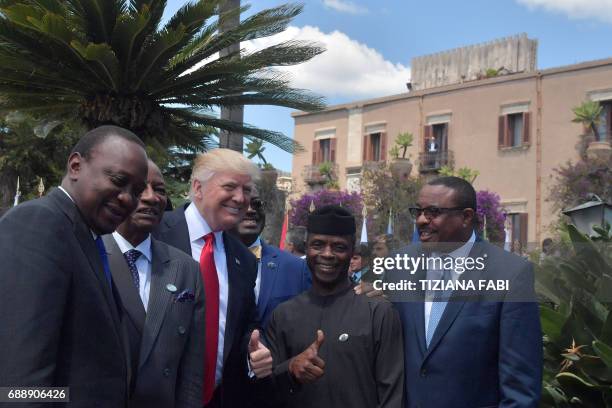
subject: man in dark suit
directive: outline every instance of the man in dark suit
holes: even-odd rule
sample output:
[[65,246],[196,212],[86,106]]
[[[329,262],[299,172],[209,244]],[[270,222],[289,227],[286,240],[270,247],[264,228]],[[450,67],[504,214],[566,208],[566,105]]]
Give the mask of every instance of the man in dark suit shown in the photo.
[[22,387],[27,386],[70,387],[70,407],[103,407],[114,408],[126,406],[130,373],[118,297],[109,270],[104,247],[100,235],[112,232],[136,207],[139,196],[144,189],[147,171],[147,158],[140,138],[127,130],[112,126],[103,126],[86,133],[75,146],[68,159],[67,170],[60,187],[44,197],[21,204],[9,211],[0,221],[0,386]]
[[[432,261],[411,275],[405,270],[392,270],[384,279],[395,281],[406,278],[415,281],[441,282],[451,289],[416,292],[411,292],[407,298],[395,291],[387,293],[395,303],[403,323],[405,351],[406,407],[466,408],[483,407],[537,407],[540,396],[542,375],[542,343],[538,307],[534,297],[532,264],[487,242],[476,242],[474,230],[476,206],[476,195],[472,186],[464,180],[456,177],[443,177],[429,182],[420,192],[416,207],[410,209],[417,222],[421,243],[407,249],[404,253],[415,259],[426,255]],[[508,281],[510,287],[499,291],[487,291],[479,284],[499,281]],[[472,259],[473,268],[458,267],[467,264],[465,259]],[[456,266],[433,266],[437,257],[440,264]],[[474,282],[475,289],[465,286],[467,282]]]
[[202,408],[202,394],[204,350],[204,293],[198,265],[192,258],[183,252],[151,237],[151,232],[160,222],[167,203],[164,178],[156,164],[149,160],[147,186],[141,196],[136,210],[117,229],[114,233],[103,237],[107,249],[112,275],[124,307],[134,375],[132,385],[134,391],[130,399],[130,408]]
[[258,262],[258,271],[255,289],[255,293],[259,320],[265,330],[272,312],[279,304],[297,295],[311,287],[311,276],[305,261],[299,258],[266,243],[259,237],[265,227],[265,203],[260,197],[258,190],[254,189],[251,194],[250,203],[243,219],[231,232],[247,246],[256,257]]
[[[226,149],[216,149],[197,157],[192,173],[190,194],[192,203],[165,214],[157,233],[159,239],[189,254],[199,262],[205,288],[206,308],[205,370],[204,375],[204,402],[207,407],[226,407],[230,408],[247,406],[250,402],[249,391],[249,373],[260,379],[271,374],[272,360],[269,350],[259,341],[255,300],[254,292],[257,270],[255,257],[234,237],[225,232],[240,222],[248,207],[253,184],[259,176],[259,169],[240,153]],[[250,373],[247,357],[250,361]]]

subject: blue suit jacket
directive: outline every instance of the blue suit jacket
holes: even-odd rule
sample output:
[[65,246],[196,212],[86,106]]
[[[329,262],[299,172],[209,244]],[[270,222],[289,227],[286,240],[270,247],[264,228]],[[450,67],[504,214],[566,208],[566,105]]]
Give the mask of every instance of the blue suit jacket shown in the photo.
[[[533,302],[472,300],[448,302],[428,348],[425,341],[424,302],[414,300],[395,303],[403,324],[405,355],[406,407],[418,408],[538,407],[542,377],[542,337],[537,303]],[[486,242],[477,242],[469,255],[474,258],[487,254],[486,268],[479,277],[483,279],[509,279],[511,287],[510,292],[522,297],[533,296],[533,266],[523,259]],[[410,255],[421,254],[420,244],[406,251]],[[399,276],[391,274],[391,280],[396,280]]]
[[284,302],[310,288],[311,284],[311,276],[305,260],[297,257],[276,247],[268,245],[262,241],[261,276],[261,282],[259,295],[257,305],[258,316],[263,328],[267,328],[267,323],[273,311],[280,303]]

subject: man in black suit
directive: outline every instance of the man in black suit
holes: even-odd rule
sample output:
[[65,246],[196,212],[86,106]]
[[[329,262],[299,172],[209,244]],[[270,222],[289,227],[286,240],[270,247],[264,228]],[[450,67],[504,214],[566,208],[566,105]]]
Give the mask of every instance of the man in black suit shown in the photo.
[[[192,171],[190,192],[192,203],[165,214],[157,235],[159,239],[184,251],[200,262],[206,297],[206,322],[204,392],[204,402],[207,407],[244,407],[250,404],[248,380],[250,375],[262,378],[271,374],[272,362],[270,352],[259,340],[259,331],[254,329],[257,325],[254,291],[257,272],[255,257],[236,238],[224,232],[238,224],[247,211],[253,184],[259,176],[259,169],[241,154],[227,149],[217,149],[197,157]],[[251,363],[247,365],[247,356]]]
[[137,208],[128,219],[121,224],[113,234],[104,236],[113,278],[119,292],[126,315],[125,323],[128,331],[134,376],[133,385],[134,391],[130,399],[130,408],[202,408],[202,394],[204,350],[204,293],[198,265],[192,258],[183,252],[151,237],[151,232],[160,222],[167,204],[165,184],[161,172],[155,163],[149,161],[147,186],[140,198]]
[[60,187],[44,197],[21,204],[9,211],[0,221],[0,377],[0,386],[70,387],[70,407],[125,407],[127,402],[130,370],[121,321],[119,302],[100,235],[112,232],[133,211],[144,188],[147,172],[147,159],[143,144],[137,136],[127,130],[113,126],[103,126],[86,133],[76,145],[68,159],[67,170]]

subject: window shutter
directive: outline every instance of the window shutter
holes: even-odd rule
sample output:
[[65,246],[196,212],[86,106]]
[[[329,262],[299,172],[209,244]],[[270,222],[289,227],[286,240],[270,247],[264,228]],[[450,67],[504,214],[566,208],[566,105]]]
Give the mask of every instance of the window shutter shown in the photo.
[[449,133],[450,123],[446,123],[445,126],[445,130],[442,139],[440,149],[441,152],[447,152],[448,150],[448,137]]
[[380,161],[386,161],[387,155],[387,134],[386,132],[382,132],[381,134],[380,132]]
[[314,165],[319,164],[318,161],[319,157],[319,147],[320,143],[319,140],[315,140],[314,142],[313,140],[312,151],[312,164]]
[[364,163],[370,160],[369,154],[370,146],[370,137],[369,135],[365,135],[363,139],[363,161]]
[[612,104],[606,104],[603,108],[607,109],[607,125],[605,131],[606,131],[606,135],[601,135],[601,139],[605,141],[612,142]]
[[428,150],[428,145],[430,140],[432,136],[432,127],[431,125],[428,125],[424,126],[424,152],[427,152]]
[[336,147],[337,139],[335,138],[331,138],[330,141],[330,161],[333,163],[335,163],[336,159]]
[[530,142],[530,118],[531,116],[529,112],[524,112],[523,115],[523,139],[522,141],[523,145],[529,144]]
[[502,148],[507,146],[505,144],[506,136],[506,115],[501,115],[503,116],[499,116],[498,127],[498,148]]
[[528,213],[521,213],[520,216],[519,220],[520,224],[520,241],[524,252],[527,252],[528,234]]

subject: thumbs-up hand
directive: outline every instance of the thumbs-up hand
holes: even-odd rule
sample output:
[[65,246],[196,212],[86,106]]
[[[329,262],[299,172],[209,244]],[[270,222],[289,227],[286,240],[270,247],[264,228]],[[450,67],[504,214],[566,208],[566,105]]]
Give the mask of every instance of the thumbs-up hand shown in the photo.
[[324,341],[324,334],[322,330],[318,330],[316,339],[312,344],[301,353],[291,359],[289,366],[289,370],[297,382],[304,384],[313,382],[319,379],[324,373],[325,362],[318,355],[320,348]]
[[249,359],[251,368],[257,378],[260,379],[270,375],[272,372],[272,368],[273,360],[269,349],[260,342],[260,334],[258,330],[254,330],[251,335],[248,346]]

